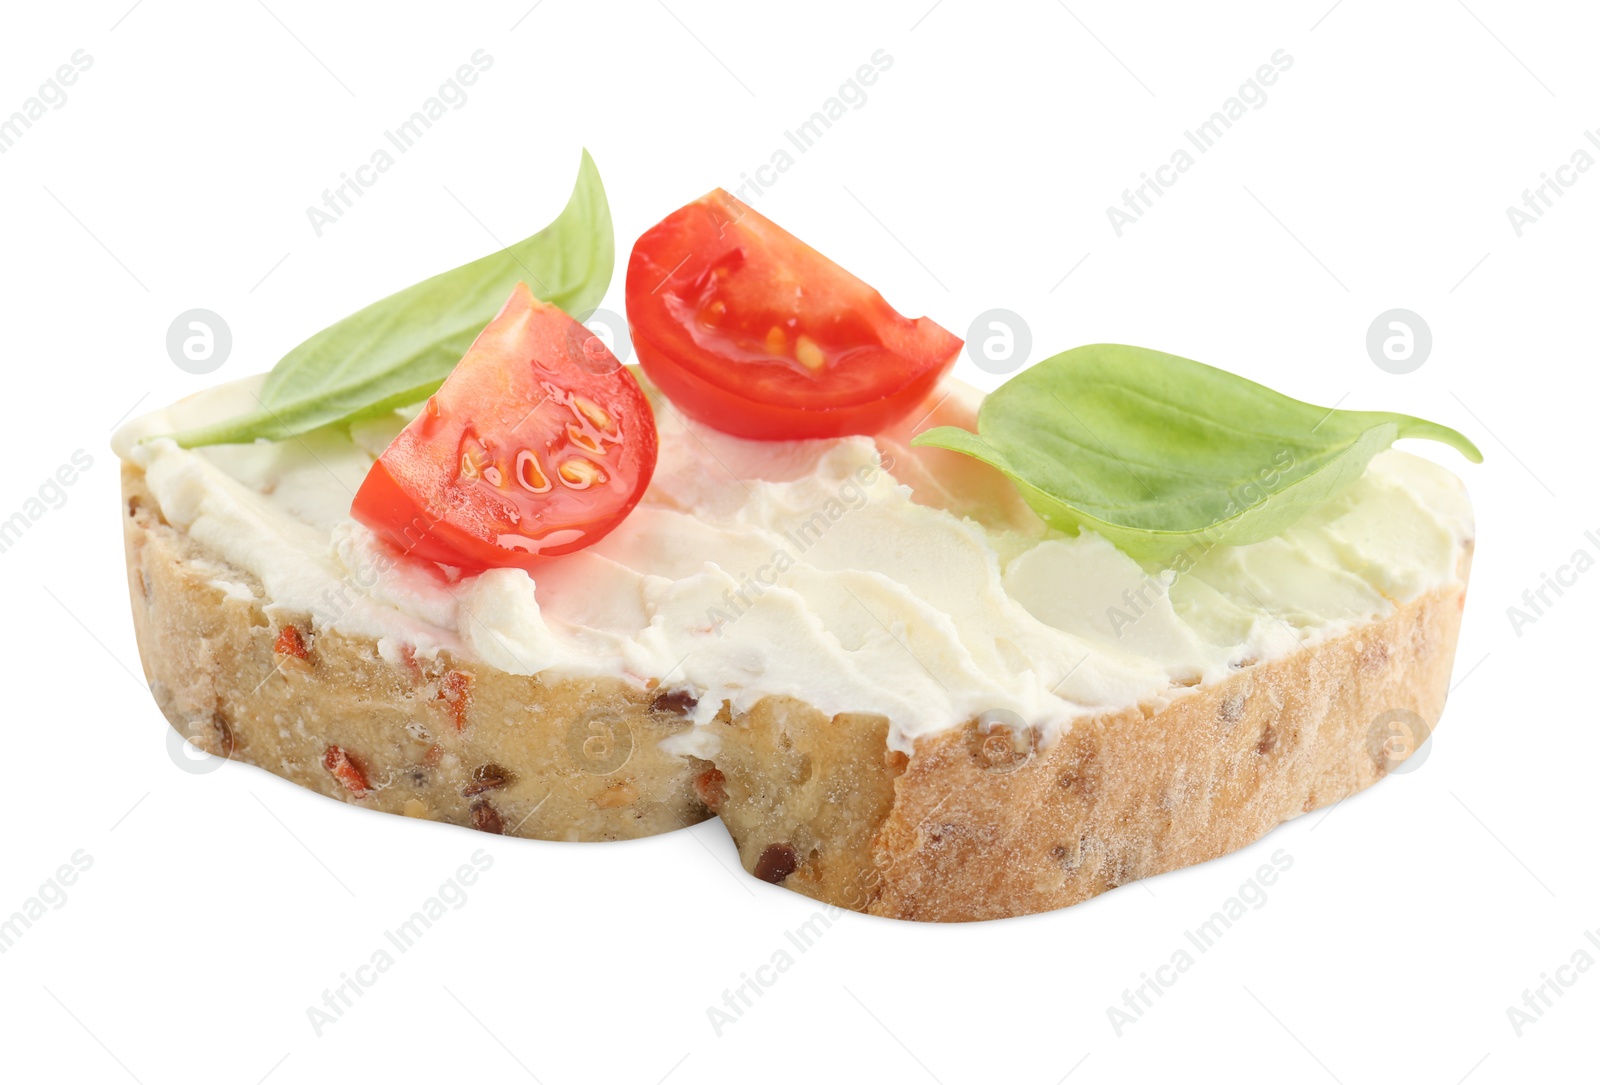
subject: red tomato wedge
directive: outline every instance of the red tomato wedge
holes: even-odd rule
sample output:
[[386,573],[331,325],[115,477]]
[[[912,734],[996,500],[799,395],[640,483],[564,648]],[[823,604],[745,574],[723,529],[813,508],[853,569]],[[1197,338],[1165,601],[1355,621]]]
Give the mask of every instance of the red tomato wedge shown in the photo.
[[642,236],[633,247],[626,280],[626,308],[633,341],[645,373],[681,411],[704,424],[741,437],[776,440],[872,434],[894,423],[922,402],[955,360],[962,341],[927,318],[907,319],[894,310],[876,290],[720,188],[673,213]]
[[355,498],[351,515],[407,553],[440,563],[476,570],[496,566],[534,567],[540,559],[574,552],[599,540],[622,520],[646,490],[657,460],[657,436],[652,412],[639,386],[599,339],[556,307],[538,301],[519,283],[501,311],[482,332],[445,382],[372,467]]

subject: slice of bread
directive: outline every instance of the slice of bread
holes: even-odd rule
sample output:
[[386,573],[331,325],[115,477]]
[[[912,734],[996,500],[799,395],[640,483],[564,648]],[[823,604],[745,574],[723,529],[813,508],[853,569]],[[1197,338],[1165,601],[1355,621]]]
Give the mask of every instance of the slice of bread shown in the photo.
[[884,724],[868,717],[826,717],[803,704],[766,702],[747,719],[719,718],[715,726],[723,741],[715,762],[727,796],[716,808],[752,873],[787,871],[786,886],[837,905],[895,918],[942,921],[1000,918],[1064,907],[1125,883],[1210,859],[1247,846],[1279,824],[1372,785],[1396,764],[1387,721],[1395,713],[1416,713],[1430,735],[1446,701],[1470,559],[1462,559],[1460,584],[1422,595],[1382,619],[1283,658],[1245,668],[1221,683],[1191,688],[1158,711],[1144,705],[1077,721],[1058,742],[1042,747],[1034,736],[978,724],[918,739],[911,756],[884,752]]
[[126,552],[134,623],[144,669],[155,700],[173,727],[204,751],[257,765],[305,787],[373,809],[542,839],[592,841],[643,837],[683,827],[710,816],[694,790],[695,777],[711,767],[661,750],[660,741],[689,728],[681,698],[634,688],[620,679],[547,682],[441,656],[431,660],[386,661],[375,642],[319,629],[280,613],[251,574],[218,558],[165,520],[138,467],[123,465]]
[[910,754],[889,749],[887,720],[875,715],[827,714],[794,699],[770,697],[736,717],[725,706],[708,729],[715,741],[689,741],[691,698],[677,689],[639,689],[619,678],[548,681],[441,654],[430,661],[386,659],[376,642],[298,623],[264,596],[259,582],[165,521],[137,466],[123,465],[128,580],[141,656],[155,699],[173,726],[204,750],[257,765],[323,794],[367,807],[520,836],[577,841],[642,837],[720,815],[752,874],[842,907],[898,918],[949,921],[1005,917],[1062,907],[1126,882],[1222,855],[1257,840],[1277,824],[1370,786],[1391,767],[1382,722],[1390,712],[1415,713],[1430,732],[1444,706],[1472,551],[1463,550],[1457,581],[1400,604],[1386,617],[1237,672],[1224,681],[1179,691],[1164,707],[1141,706],[1080,719],[1056,742],[979,722],[916,739]]

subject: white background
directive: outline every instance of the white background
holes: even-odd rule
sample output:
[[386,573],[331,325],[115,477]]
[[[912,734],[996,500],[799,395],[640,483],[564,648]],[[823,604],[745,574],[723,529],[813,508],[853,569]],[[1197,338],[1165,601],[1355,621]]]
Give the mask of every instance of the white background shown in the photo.
[[[10,6],[0,41],[0,117],[82,48],[94,59],[67,97],[0,157],[0,277],[8,391],[0,518],[11,515],[78,448],[94,465],[0,562],[7,618],[6,821],[0,915],[10,914],[80,848],[94,864],[0,959],[0,1069],[8,1078],[164,1082],[413,1080],[1042,1082],[1593,1080],[1600,967],[1585,974],[1519,1038],[1505,1012],[1600,929],[1595,837],[1594,611],[1600,572],[1587,573],[1518,637],[1506,609],[1600,533],[1592,445],[1600,169],[1585,175],[1519,239],[1505,213],[1600,127],[1593,9],[1498,0],[1197,5],[1048,0],[777,4],[506,2],[449,5],[100,1]],[[621,272],[631,240],[666,213],[718,184],[732,188],[879,48],[894,65],[755,205],[916,313],[963,333],[977,312],[1004,306],[1030,322],[1036,358],[1088,341],[1138,342],[1224,366],[1316,403],[1414,412],[1463,429],[1487,454],[1473,467],[1442,446],[1418,446],[1464,475],[1481,527],[1452,700],[1426,764],[1227,858],[1119,890],[1059,913],[959,927],[842,917],[720,1037],[706,1011],[779,949],[817,905],[742,875],[720,823],[638,843],[580,846],[502,840],[337,805],[247,766],[181,771],[139,673],[124,585],[111,427],[124,415],[269,366],[299,339],[380,295],[536,230],[565,200],[583,145],[600,165],[616,222],[619,271],[606,306],[622,311]],[[304,213],[479,48],[495,59],[462,108],[447,116],[320,239]],[[467,898],[319,1039],[305,1013],[479,847],[494,860]],[[1254,109],[1119,240],[1104,212],[1280,48],[1295,62]],[[1294,864],[1253,910],[1120,1037],[1106,1014],[1279,848]],[[211,377],[180,372],[163,347],[173,316],[199,306],[220,312],[234,331],[233,356]],[[1427,364],[1405,377],[1381,372],[1364,347],[1373,317],[1397,306],[1422,314],[1435,337]],[[966,359],[958,375],[993,385]]]

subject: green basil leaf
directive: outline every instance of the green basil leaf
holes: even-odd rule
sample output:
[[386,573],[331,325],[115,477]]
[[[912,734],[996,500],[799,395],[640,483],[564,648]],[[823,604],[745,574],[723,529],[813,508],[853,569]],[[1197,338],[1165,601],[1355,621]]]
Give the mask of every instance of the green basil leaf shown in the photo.
[[912,444],[946,448],[989,463],[1009,476],[1030,506],[1052,526],[1066,530],[1093,529],[1139,560],[1164,563],[1191,546],[1239,545],[1271,537],[1360,477],[1373,457],[1402,437],[1428,438],[1449,444],[1474,462],[1482,462],[1480,450],[1455,430],[1403,414],[1328,409],[1295,400],[1241,377],[1183,358],[1133,346],[1092,344],[1043,360],[1007,382],[982,403],[976,434],[954,427],[937,427],[917,435]]
[[271,370],[259,395],[259,409],[236,418],[174,435],[183,446],[285,439],[334,422],[344,422],[420,401],[439,388],[483,327],[495,316],[518,281],[526,281],[536,296],[578,317],[586,316],[603,297],[614,270],[614,237],[608,205],[596,166],[585,150],[574,189],[564,210],[550,225],[514,245],[401,290],[341,320],[296,346]]

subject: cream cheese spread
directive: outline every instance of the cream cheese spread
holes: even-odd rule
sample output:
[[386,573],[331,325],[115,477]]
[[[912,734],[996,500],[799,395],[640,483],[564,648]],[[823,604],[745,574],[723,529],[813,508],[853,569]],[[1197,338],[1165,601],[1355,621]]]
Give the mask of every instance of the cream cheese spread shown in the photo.
[[[228,564],[251,573],[274,612],[376,642],[385,659],[445,652],[519,674],[606,675],[692,691],[702,725],[726,702],[737,714],[769,695],[791,695],[827,713],[873,713],[889,719],[891,747],[908,751],[914,739],[996,713],[1052,733],[1084,715],[1146,701],[1159,706],[1185,690],[1390,614],[1397,605],[1457,581],[1459,559],[1473,532],[1471,507],[1460,480],[1432,462],[1393,449],[1377,456],[1361,479],[1274,538],[1244,546],[1192,551],[1173,568],[1146,568],[1092,532],[1072,537],[1047,529],[992,468],[945,450],[909,448],[909,433],[937,423],[970,426],[981,393],[951,381],[899,430],[878,438],[753,443],[688,423],[653,393],[661,452],[651,487],[632,514],[599,544],[535,570],[498,569],[472,575],[401,555],[349,517],[349,505],[369,466],[406,420],[401,416],[282,442],[185,450],[159,435],[249,409],[260,377],[211,390],[126,424],[112,440],[117,454],[141,467],[165,518]],[[255,588],[222,575],[214,583],[232,599],[253,599]],[[685,751],[703,751],[708,734],[693,732],[679,740]]]

